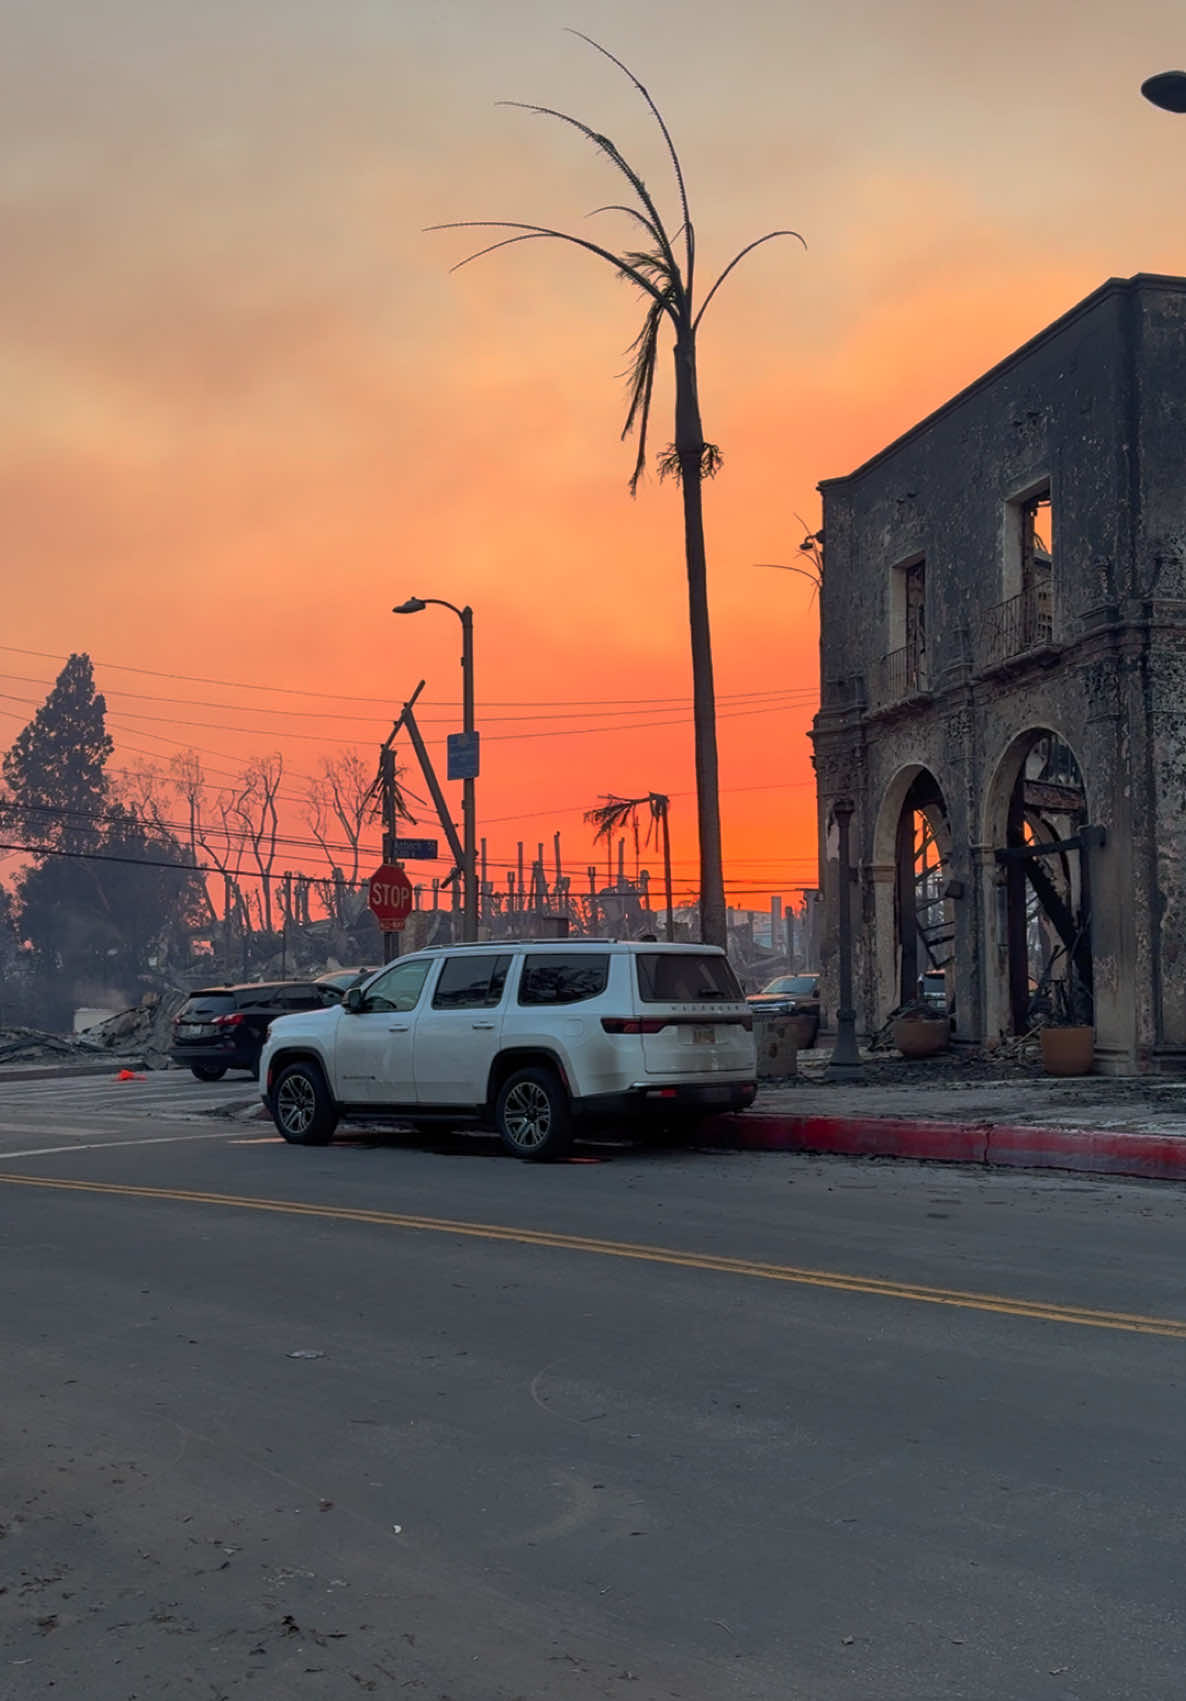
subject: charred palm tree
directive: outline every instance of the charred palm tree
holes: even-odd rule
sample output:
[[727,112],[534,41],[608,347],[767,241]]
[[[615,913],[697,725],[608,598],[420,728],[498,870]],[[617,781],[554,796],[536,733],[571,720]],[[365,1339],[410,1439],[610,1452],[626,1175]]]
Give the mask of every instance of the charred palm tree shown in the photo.
[[658,458],[659,477],[674,476],[682,492],[693,684],[695,764],[698,816],[701,934],[704,941],[725,946],[727,925],[722,862],[715,700],[707,591],[707,574],[701,486],[722,465],[719,447],[705,439],[698,396],[697,336],[704,312],[727,277],[749,252],[778,236],[799,237],[797,231],[773,230],[748,243],[721,271],[697,308],[694,296],[696,245],[682,165],[663,115],[645,86],[621,60],[579,31],[572,31],[623,72],[641,97],[658,125],[674,175],[680,222],[672,234],[644,180],[611,139],[569,114],[521,102],[502,103],[559,120],[584,135],[628,182],[631,202],[598,208],[630,219],[643,240],[615,251],[583,237],[525,222],[468,220],[430,227],[435,230],[465,228],[502,229],[514,232],[469,255],[459,266],[511,244],[549,238],[573,245],[599,258],[645,298],[645,320],[630,350],[628,408],[621,438],[635,434],[637,450],[630,486],[633,495],[646,469],[649,423],[659,349],[665,330],[671,334],[675,368],[674,438]]
[[669,829],[669,798],[663,794],[652,792],[637,798],[624,798],[613,795],[604,796],[599,805],[585,813],[585,821],[595,827],[594,839],[610,839],[625,826],[630,825],[637,846],[639,838],[639,811],[645,807],[650,814],[645,841],[648,845],[658,838],[663,857],[666,912],[666,934],[669,942],[675,939],[672,874]]

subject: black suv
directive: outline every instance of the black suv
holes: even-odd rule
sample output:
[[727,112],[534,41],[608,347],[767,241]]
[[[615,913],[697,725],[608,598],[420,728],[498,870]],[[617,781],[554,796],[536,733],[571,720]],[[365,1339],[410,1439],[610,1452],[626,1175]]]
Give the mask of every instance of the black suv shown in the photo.
[[284,981],[210,988],[192,992],[175,1019],[171,1057],[174,1064],[190,1068],[197,1080],[219,1081],[229,1069],[244,1069],[257,1078],[260,1055],[270,1022],[280,1016],[320,1008],[337,1001],[311,982]]

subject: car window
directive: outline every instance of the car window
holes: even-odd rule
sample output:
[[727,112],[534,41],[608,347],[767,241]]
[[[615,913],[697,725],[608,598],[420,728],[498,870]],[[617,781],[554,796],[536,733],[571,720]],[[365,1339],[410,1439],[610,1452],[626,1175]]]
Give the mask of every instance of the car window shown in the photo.
[[640,953],[636,958],[639,990],[642,1001],[652,1003],[688,1003],[709,1000],[743,1000],[741,989],[726,958],[712,953],[677,952],[666,953]]
[[229,992],[209,991],[211,992],[198,992],[190,996],[179,1015],[179,1021],[211,1021],[216,1017],[233,1011],[235,1007],[235,996]]
[[610,958],[608,953],[558,952],[554,953],[530,953],[525,956],[519,986],[518,1003],[529,1006],[571,1004],[596,997],[605,991],[608,983]]
[[238,1008],[242,1010],[258,1010],[282,1007],[280,991],[275,985],[261,985],[242,988],[236,995]]
[[813,996],[817,990],[816,977],[808,975],[780,976],[763,988],[763,994],[803,997]]
[[510,954],[500,955],[483,954],[451,955],[444,962],[432,999],[433,1009],[457,1009],[490,1008],[498,1005],[501,1000],[511,960]]
[[362,1009],[367,1012],[377,1011],[407,1013],[416,1008],[431,965],[431,959],[423,958],[396,964],[371,984],[364,995]]
[[279,993],[275,1001],[278,1008],[298,1011],[323,1007],[325,1000],[321,989],[311,986],[288,989]]

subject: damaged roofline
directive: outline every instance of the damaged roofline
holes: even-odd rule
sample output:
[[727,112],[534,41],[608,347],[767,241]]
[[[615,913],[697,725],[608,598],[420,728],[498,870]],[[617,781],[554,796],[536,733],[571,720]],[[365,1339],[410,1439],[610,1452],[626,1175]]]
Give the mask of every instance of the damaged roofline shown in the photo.
[[1076,320],[1087,315],[1109,296],[1134,294],[1149,285],[1186,294],[1186,277],[1167,274],[1139,273],[1129,278],[1111,278],[928,414],[848,473],[820,480],[816,488],[822,493],[857,479],[880,465],[1011,368],[1027,358],[1037,349],[1060,334]]

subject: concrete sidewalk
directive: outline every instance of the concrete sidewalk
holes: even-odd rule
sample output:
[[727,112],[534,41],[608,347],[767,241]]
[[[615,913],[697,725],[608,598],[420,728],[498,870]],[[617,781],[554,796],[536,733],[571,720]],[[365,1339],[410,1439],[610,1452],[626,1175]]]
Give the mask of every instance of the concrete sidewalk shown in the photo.
[[834,1084],[826,1080],[827,1052],[800,1054],[800,1074],[795,1080],[762,1088],[753,1110],[740,1117],[722,1117],[713,1124],[712,1137],[739,1148],[922,1159],[1003,1167],[1046,1168],[1186,1181],[1186,1081],[1159,1077],[1087,1077],[1061,1080],[1029,1070],[956,1057],[909,1064],[879,1056],[868,1060],[864,1080]]

